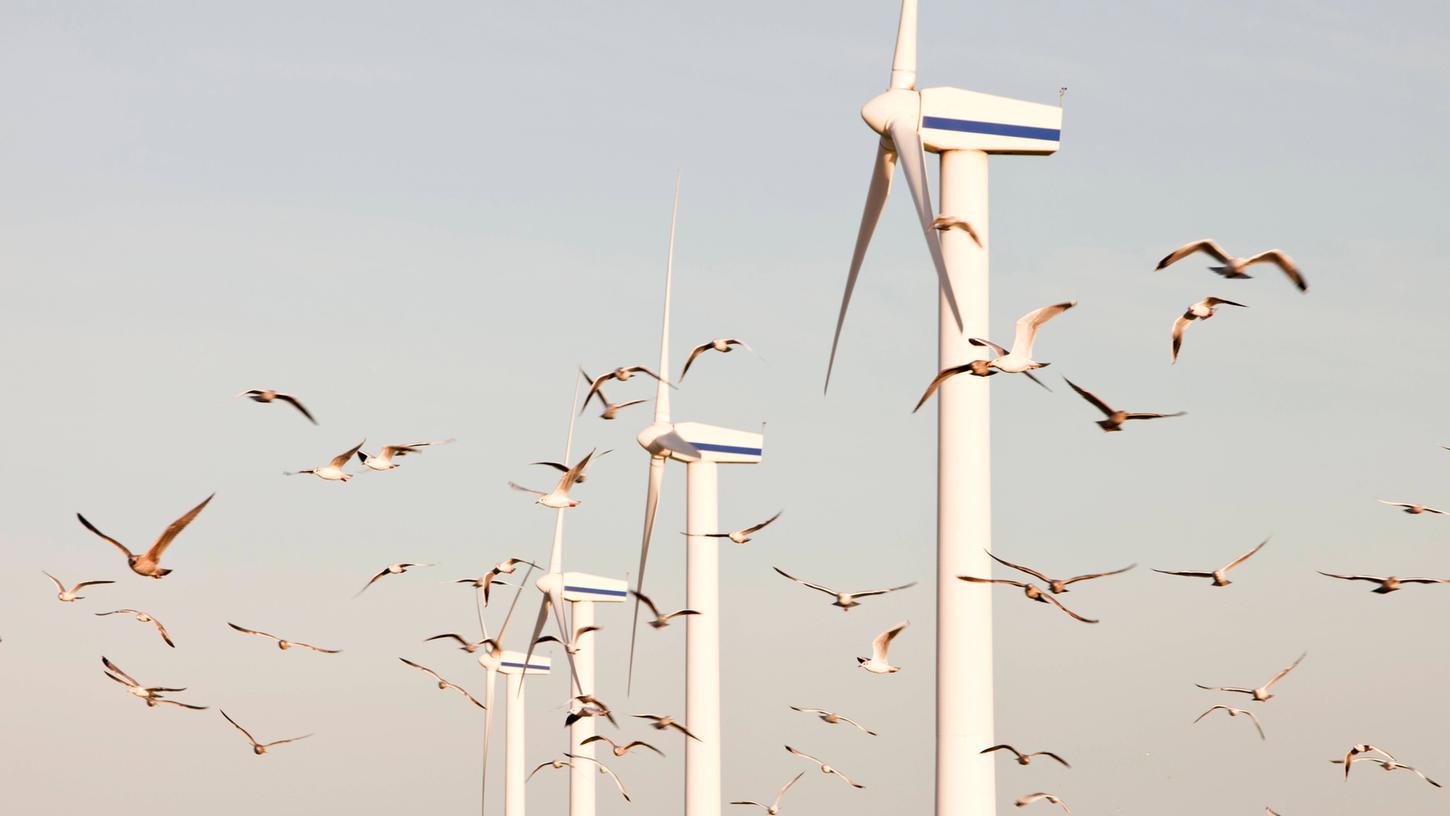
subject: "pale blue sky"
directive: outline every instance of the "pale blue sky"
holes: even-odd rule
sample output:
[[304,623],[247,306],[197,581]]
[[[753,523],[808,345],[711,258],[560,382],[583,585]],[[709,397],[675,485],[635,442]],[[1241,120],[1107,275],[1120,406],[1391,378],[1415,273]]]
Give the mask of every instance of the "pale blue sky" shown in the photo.
[[[742,335],[763,353],[704,359],[675,400],[676,417],[746,427],[769,421],[765,464],[722,472],[722,524],[746,525],[784,506],[782,521],[751,544],[723,549],[727,798],[765,798],[798,769],[782,742],[825,756],[867,785],[862,792],[811,774],[786,799],[794,813],[928,812],[931,800],[934,418],[908,412],[935,368],[935,280],[900,184],[869,253],[828,400],[820,383],[875,141],[856,111],[887,82],[897,3],[251,4],[0,2],[0,372],[11,391],[0,535],[12,567],[0,575],[0,783],[17,813],[103,808],[154,814],[473,812],[482,719],[396,661],[407,655],[480,692],[472,658],[420,638],[474,625],[467,590],[444,584],[510,555],[545,557],[552,517],[503,484],[546,480],[525,463],[561,453],[572,371],[653,360],[672,178],[683,171],[673,356],[715,335]],[[1312,570],[1450,575],[1445,519],[1394,515],[1376,497],[1445,502],[1450,392],[1437,375],[1447,345],[1439,241],[1447,214],[1450,28],[1441,4],[926,3],[921,10],[920,81],[1050,102],[1068,85],[1062,152],[1051,158],[998,158],[992,164],[992,317],[1000,337],[1023,311],[1069,297],[1081,304],[1042,333],[1039,359],[1126,408],[1188,410],[1189,417],[1101,435],[1090,405],[1007,376],[994,379],[997,551],[1062,575],[1139,563],[1139,569],[1068,596],[1102,624],[1084,627],[1003,589],[997,597],[998,736],[1067,755],[1075,768],[1000,766],[1003,814],[1020,793],[1055,790],[1080,814],[1220,813],[1439,812],[1445,794],[1406,776],[1367,773],[1345,785],[1326,760],[1366,739],[1443,778],[1450,765],[1437,734],[1450,659],[1438,645],[1450,589],[1419,587],[1383,599]],[[568,566],[621,577],[635,568],[646,458],[633,442],[644,413],[581,423],[578,445],[608,447],[569,518]],[[634,699],[623,698],[627,611],[602,609],[601,695],[625,712],[682,712],[683,628],[645,632]],[[1195,260],[1152,273],[1169,248],[1207,234],[1244,253],[1280,245],[1300,261],[1312,289],[1303,297],[1276,275],[1222,282]],[[146,710],[100,675],[101,653],[147,682],[186,685],[266,738],[318,733],[257,759],[215,711]],[[321,462],[365,436],[373,443],[454,436],[459,442],[342,486],[278,475]],[[77,510],[121,540],[140,545],[213,489],[219,496],[167,555],[170,579],[144,581],[73,520]],[[627,808],[601,786],[601,814],[673,812],[679,805],[682,746],[667,740],[668,759],[632,756],[613,764],[637,797]],[[1306,648],[1311,655],[1259,712],[1271,739],[1261,744],[1243,721],[1189,721],[1218,698],[1192,684],[1258,684]],[[671,469],[648,583],[667,606],[683,602],[683,478]],[[770,571],[772,565],[827,584],[924,583],[844,615]],[[531,761],[563,750],[563,676],[531,685]],[[1168,367],[1169,326],[1185,305],[1213,293],[1252,306],[1190,331],[1181,363]],[[1222,591],[1147,571],[1215,566],[1272,533],[1275,540]],[[913,624],[892,649],[902,673],[876,678],[853,668],[872,635],[903,617]],[[336,657],[280,651],[226,630],[225,620],[346,650]],[[323,424],[229,397],[251,386],[298,392]],[[786,704],[835,707],[883,732],[871,739],[787,711]],[[89,614],[125,605],[155,612],[179,643],[169,651],[140,623]],[[68,580],[115,578],[75,605],[57,604],[42,568]],[[394,560],[441,561],[350,599],[370,574]],[[531,783],[534,812],[561,812],[562,775]],[[611,390],[615,400],[650,393],[633,382]]]

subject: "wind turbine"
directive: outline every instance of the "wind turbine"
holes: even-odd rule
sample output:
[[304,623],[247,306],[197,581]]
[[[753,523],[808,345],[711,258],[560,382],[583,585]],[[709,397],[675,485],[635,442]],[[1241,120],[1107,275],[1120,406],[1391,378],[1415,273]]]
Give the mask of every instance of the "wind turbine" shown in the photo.
[[548,674],[552,663],[547,657],[537,656],[528,659],[524,653],[513,651],[502,651],[497,672],[505,675],[507,679],[506,693],[507,697],[505,727],[505,816],[525,816],[527,772],[526,748],[525,701],[523,690],[523,676],[528,675]]
[[[685,816],[707,816],[721,813],[720,644],[719,566],[718,541],[703,534],[718,532],[718,463],[754,464],[762,460],[764,435],[691,422],[671,423],[668,383],[657,383],[654,420],[636,439],[650,455],[646,504],[636,590],[642,593],[646,562],[667,459],[686,464],[687,514],[686,604],[701,614],[688,616],[686,626],[686,721],[697,740],[686,740]],[[667,263],[659,367],[660,376],[667,378],[673,255],[679,196],[679,178],[677,174]],[[632,673],[638,627],[640,602],[636,599],[630,646],[629,685],[632,689]]]
[[[625,581],[577,572],[563,573],[562,600],[570,605],[570,620],[574,633],[595,625],[594,603],[621,603],[627,598],[627,585]],[[570,816],[594,816],[596,805],[596,780],[600,772],[593,762],[575,763],[570,770]],[[571,654],[577,674],[578,694],[595,695],[595,632],[588,632],[566,649],[574,649]],[[596,717],[579,717],[569,727],[570,753],[589,759],[594,759],[596,744],[584,742],[596,734]]]
[[[983,357],[983,350],[968,344],[969,337],[988,337],[988,158],[989,154],[1050,155],[1059,148],[1062,108],[948,87],[916,89],[917,2],[903,0],[888,90],[867,102],[860,111],[869,128],[881,135],[835,331],[826,381],[828,387],[847,308],[864,256],[886,200],[897,161],[901,163],[940,283],[938,370]],[[938,403],[936,814],[987,816],[996,813],[993,765],[977,751],[993,743],[992,626],[990,593],[974,592],[954,577],[960,574],[986,574],[991,538],[990,404],[987,378],[957,377],[944,382]],[[935,230],[923,150],[940,154],[941,218],[959,219],[972,225],[980,246],[962,229]]]

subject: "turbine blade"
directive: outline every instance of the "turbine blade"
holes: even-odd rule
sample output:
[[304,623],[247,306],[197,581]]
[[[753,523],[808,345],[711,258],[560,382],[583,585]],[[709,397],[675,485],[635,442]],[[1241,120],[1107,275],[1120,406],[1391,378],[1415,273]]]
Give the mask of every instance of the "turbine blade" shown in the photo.
[[[524,662],[525,666],[529,664],[535,646],[547,621],[550,601],[549,595],[545,594],[541,599],[538,616],[530,638]],[[524,671],[519,688],[521,694],[528,672]]]
[[658,372],[661,378],[657,383],[654,419],[656,423],[668,422],[670,414],[669,393],[669,386],[665,379],[669,376],[668,348],[670,329],[670,314],[673,259],[679,198],[680,175],[677,171],[671,221],[665,288],[660,351]]
[[947,300],[959,332],[964,327],[941,249],[939,235],[933,226],[934,217],[922,145],[914,122],[895,120],[890,125],[889,132],[902,161],[902,165],[922,226],[923,232],[937,272],[941,289]]
[[917,0],[903,0],[889,86],[890,89],[915,90],[917,67]]
[[[563,604],[562,589],[557,588],[549,593],[550,602],[553,607],[561,641],[566,644],[572,642],[572,633],[568,630],[563,614]],[[573,652],[568,649],[564,649],[569,664],[574,686],[578,694],[585,694],[578,676]],[[526,671],[523,676],[528,676]],[[525,660],[525,666],[529,665]]]
[[638,629],[640,602],[638,594],[643,592],[643,580],[650,541],[661,490],[666,460],[660,456],[652,456],[649,464],[647,497],[638,576],[636,583],[636,594],[632,628],[627,680],[627,696],[632,690],[632,675]]
[[672,429],[658,437],[657,440],[662,442],[671,452],[684,457],[692,461],[700,460],[700,454],[697,448]]
[[878,148],[872,169],[872,174],[838,317],[829,358],[824,390],[828,390],[831,375],[846,314],[865,254],[888,197],[894,173],[896,154],[883,139]]

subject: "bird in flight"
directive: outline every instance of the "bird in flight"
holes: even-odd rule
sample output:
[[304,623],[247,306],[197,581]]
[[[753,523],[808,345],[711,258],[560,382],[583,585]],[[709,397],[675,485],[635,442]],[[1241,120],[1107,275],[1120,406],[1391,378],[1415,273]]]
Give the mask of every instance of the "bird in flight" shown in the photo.
[[86,529],[118,548],[126,556],[128,564],[132,571],[139,575],[159,579],[169,574],[172,570],[161,568],[159,562],[165,551],[179,534],[189,525],[214,497],[214,493],[168,526],[150,548],[141,554],[134,554],[124,545],[117,540],[103,533],[93,525],[81,514],[77,512],[77,517]]
[[1020,588],[1028,599],[1042,603],[1050,603],[1071,617],[1081,622],[1093,624],[1100,622],[1096,619],[1090,619],[1076,613],[1069,609],[1053,596],[1035,585],[1027,582],[1020,582],[1008,579],[979,578],[974,576],[958,575],[958,579],[966,582],[988,584],[1002,584]]
[[1161,270],[1182,259],[1201,250],[1224,265],[1208,267],[1210,270],[1228,279],[1247,279],[1252,277],[1243,271],[1249,266],[1260,263],[1271,263],[1277,265],[1301,292],[1307,292],[1307,284],[1298,268],[1290,258],[1280,250],[1272,249],[1247,257],[1231,257],[1217,243],[1210,239],[1201,239],[1181,246],[1159,261],[1154,270]]
[[1076,305],[1076,301],[1068,301],[1038,308],[1022,316],[1015,324],[1015,334],[1011,351],[1006,350],[989,340],[981,338],[972,338],[968,341],[973,345],[992,348],[999,356],[987,363],[989,367],[1005,373],[1022,373],[1050,365],[1032,360],[1035,338],[1042,325]]
[[237,394],[234,398],[246,396],[254,402],[263,403],[269,403],[275,400],[280,400],[291,405],[310,421],[314,426],[318,424],[313,416],[296,397],[273,390],[263,389],[253,389]]
[[673,729],[681,733],[690,739],[701,741],[684,726],[674,720],[672,716],[668,715],[660,715],[645,714],[641,715],[631,715],[637,718],[652,720],[651,727],[657,730],[664,730]]
[[478,641],[470,641],[458,633],[445,633],[425,638],[424,642],[442,639],[454,639],[460,644],[459,649],[470,654],[476,653],[482,647],[495,645],[497,642],[490,638]]
[[595,735],[581,740],[580,745],[585,745],[597,742],[604,742],[609,745],[614,756],[623,757],[633,749],[638,748],[644,748],[654,752],[660,756],[664,756],[663,752],[649,743],[639,740],[634,740],[622,745],[616,743],[605,735]]
[[711,350],[723,353],[728,353],[732,351],[734,346],[744,347],[747,351],[753,351],[749,344],[739,338],[717,338],[694,347],[688,356],[680,377],[681,383],[693,362],[702,354]]
[[1268,543],[1267,538],[1249,551],[1221,567],[1210,572],[1194,571],[1173,571],[1156,569],[1152,571],[1163,574],[1181,576],[1211,578],[1213,586],[1218,587],[1226,586],[1233,582],[1227,578],[1227,573],[1254,555]]
[[601,631],[603,627],[595,626],[583,626],[576,630],[571,641],[566,643],[556,636],[552,635],[543,635],[535,641],[535,645],[548,642],[559,643],[569,655],[573,655],[579,652],[582,637],[590,632]]
[[1444,511],[1421,504],[1410,503],[1382,500],[1381,498],[1380,503],[1401,508],[1404,513],[1414,515],[1425,513],[1441,515],[1445,514]]
[[486,607],[489,601],[490,587],[496,582],[503,586],[503,582],[498,580],[499,575],[510,575],[516,572],[519,565],[527,565],[533,568],[538,568],[538,565],[533,562],[517,558],[510,558],[497,564],[481,577],[470,579],[461,579],[455,582],[471,584],[474,588],[482,590],[483,603]]
[[1106,419],[1095,422],[1104,432],[1117,432],[1122,430],[1122,425],[1127,421],[1179,417],[1187,414],[1182,411],[1171,413],[1131,412],[1114,409],[1101,399],[1064,377],[1069,386],[1084,399],[1096,407],[1105,415]]
[[1246,715],[1254,724],[1262,740],[1266,740],[1266,736],[1261,724],[1255,715],[1250,711],[1219,704],[1211,707],[1198,716],[1194,721],[1195,724],[1203,719],[1216,710],[1223,710],[1227,712],[1230,717],[1235,717],[1241,714]]
[[863,669],[874,674],[886,674],[898,672],[901,668],[890,664],[888,653],[891,641],[909,625],[909,621],[903,621],[877,636],[872,643],[872,658],[857,657],[858,665]]
[[953,216],[942,215],[934,219],[931,226],[936,229],[943,232],[953,229],[958,229],[966,233],[979,248],[984,246],[977,232],[971,223],[963,219]]
[[1307,651],[1302,654],[1290,665],[1273,676],[1268,682],[1257,688],[1215,687],[1206,686],[1201,684],[1194,684],[1200,688],[1206,690],[1240,693],[1248,694],[1255,702],[1264,702],[1274,697],[1270,690],[1275,684],[1281,680],[1297,667],[1307,654]]
[[[766,520],[739,530],[723,533],[706,533],[698,534],[703,537],[722,538],[729,538],[733,543],[740,544],[750,542],[752,535],[758,532],[778,519],[782,515],[783,509]],[[691,535],[687,531],[684,535]]]
[[823,709],[803,707],[797,707],[792,705],[787,707],[798,712],[817,714],[820,720],[829,724],[837,724],[841,722],[846,722],[868,735],[876,736],[877,732],[867,729],[858,722],[841,714]]
[[571,753],[565,753],[564,755],[574,760],[582,760],[593,762],[599,769],[599,774],[609,776],[616,786],[620,794],[627,801],[631,800],[618,776],[613,771],[593,757],[588,757],[580,755],[575,755]]
[[487,710],[485,705],[479,701],[463,688],[443,678],[431,669],[416,663],[400,657],[400,661],[433,677],[440,690],[453,689],[457,691],[472,703],[481,709]]
[[414,567],[429,567],[435,565],[431,563],[419,563],[402,562],[391,564],[376,574],[353,596],[356,597],[360,595],[376,582],[385,576],[401,574]]
[[1408,584],[1443,584],[1450,583],[1450,579],[1444,579],[1417,577],[1409,577],[1403,578],[1391,576],[1387,577],[1382,577],[1366,575],[1343,575],[1318,571],[1322,575],[1333,578],[1352,581],[1365,581],[1379,584],[1372,592],[1376,594],[1388,594],[1399,590]]
[[293,742],[310,737],[314,734],[308,734],[297,737],[284,739],[263,743],[256,741],[252,734],[230,717],[224,710],[220,710],[221,715],[248,739],[251,744],[254,754],[258,756],[264,755],[268,749],[274,746]]
[[1228,305],[1247,308],[1244,304],[1215,297],[1207,297],[1189,306],[1185,312],[1175,320],[1172,332],[1172,362],[1175,363],[1180,351],[1184,332],[1190,323],[1196,320],[1206,321],[1215,315],[1219,305]]
[[799,579],[781,570],[777,567],[772,567],[777,573],[796,583],[834,597],[831,605],[840,608],[844,613],[861,604],[856,599],[881,595],[915,586],[915,582],[888,588],[847,592],[838,591],[816,584]]
[[[616,420],[618,411],[628,407],[646,402],[643,398],[618,403],[610,402],[601,388],[597,392],[601,401],[605,406],[599,417],[604,420]],[[592,383],[594,379],[581,368],[580,372],[586,380]]]
[[280,650],[286,650],[295,647],[303,648],[325,654],[339,654],[341,650],[323,648],[305,643],[286,640],[265,632],[245,628],[229,622],[228,626],[241,633],[259,636],[274,640]]
[[580,501],[570,498],[569,490],[580,480],[584,471],[595,452],[591,451],[577,463],[564,472],[552,490],[548,492],[531,489],[512,482],[508,483],[511,488],[523,492],[533,494],[539,497],[534,503],[547,507],[557,509],[570,508],[578,505]]
[[130,614],[139,622],[153,624],[163,641],[170,647],[175,648],[175,644],[171,639],[165,626],[157,619],[147,613],[134,609],[124,608],[107,612],[93,613],[97,616],[107,616],[115,614]]
[[350,481],[352,475],[345,472],[343,468],[354,455],[358,453],[365,441],[364,440],[348,450],[332,458],[328,464],[320,467],[296,471],[284,471],[284,475],[314,475],[324,480],[345,482]]
[[601,401],[607,403],[599,389],[610,380],[616,380],[620,382],[625,382],[632,378],[635,373],[642,373],[668,385],[675,387],[666,381],[659,375],[644,366],[635,365],[617,368],[612,371],[593,379],[590,388],[582,405],[580,413],[588,407],[590,400],[598,393]]
[[530,780],[541,770],[547,768],[551,768],[556,770],[567,767],[572,768],[574,767],[571,762],[563,759],[555,759],[540,764],[532,770],[526,780]]
[[695,610],[689,609],[683,609],[667,614],[661,614],[655,604],[646,596],[630,589],[630,594],[634,596],[649,609],[654,618],[648,623],[652,628],[659,629],[668,626],[670,620],[676,617],[702,614]]
[[57,589],[57,600],[69,603],[85,598],[76,593],[87,586],[111,584],[116,582],[109,580],[97,580],[80,582],[69,588],[65,587],[63,583],[48,572],[42,571],[55,585]]
[[1043,800],[1061,807],[1066,813],[1071,814],[1071,812],[1067,805],[1058,797],[1052,794],[1043,792],[1038,792],[1019,798],[1015,803],[1015,807],[1024,807],[1036,801]]
[[779,789],[771,804],[767,805],[751,800],[731,801],[731,805],[752,805],[762,808],[768,816],[778,816],[780,812],[780,804],[785,794],[799,779],[803,777],[805,772],[799,772]]
[[786,744],[785,749],[791,754],[808,760],[817,764],[823,774],[838,776],[853,787],[859,789],[865,786],[854,781],[838,769],[807,753],[797,750]]
[[1007,561],[988,551],[989,556],[999,563],[1034,577],[1044,582],[1051,593],[1056,594],[1062,594],[1068,592],[1068,586],[1077,582],[1120,574],[1135,568],[1137,564],[1131,564],[1126,567],[1110,571],[1076,576],[1068,579],[1053,579],[1031,568]]
[[102,656],[105,676],[126,687],[129,693],[145,701],[148,707],[154,707],[159,704],[166,703],[193,710],[204,710],[207,706],[198,706],[163,698],[165,693],[186,691],[184,687],[179,688],[161,687],[145,687],[107,658]]
[[978,752],[984,754],[1005,750],[1014,755],[1017,764],[1025,766],[1030,764],[1033,757],[1044,756],[1051,758],[1067,768],[1071,768],[1070,764],[1059,755],[1049,751],[1041,751],[1029,753],[1024,753],[1007,744],[998,744]]
[[444,440],[426,441],[403,444],[387,445],[382,448],[377,456],[370,456],[359,449],[355,453],[360,462],[368,468],[374,471],[387,471],[399,466],[391,460],[395,457],[400,457],[413,453],[418,453],[422,447],[451,444],[455,440],[451,438]]

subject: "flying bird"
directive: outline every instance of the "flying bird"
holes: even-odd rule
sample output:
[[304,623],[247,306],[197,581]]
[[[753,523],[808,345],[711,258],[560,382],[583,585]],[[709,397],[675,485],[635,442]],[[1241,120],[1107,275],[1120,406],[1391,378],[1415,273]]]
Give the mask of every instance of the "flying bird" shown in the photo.
[[109,580],[100,580],[86,581],[78,583],[68,589],[61,581],[47,572],[42,571],[55,585],[57,589],[57,600],[69,603],[85,598],[76,593],[85,587],[95,585],[111,584],[116,582]]
[[455,440],[451,438],[444,440],[426,441],[403,444],[397,444],[384,446],[377,456],[370,456],[359,449],[355,453],[360,462],[368,468],[374,471],[385,471],[399,467],[396,463],[392,461],[394,457],[400,457],[413,453],[418,453],[422,447],[451,444]]
[[193,710],[204,710],[207,706],[198,706],[163,698],[165,693],[186,691],[186,688],[154,687],[145,687],[107,658],[102,656],[105,676],[126,687],[129,693],[145,701],[148,707],[154,707],[159,704],[166,703]]
[[943,232],[953,229],[959,229],[966,233],[979,248],[984,246],[977,232],[971,223],[963,219],[954,216],[942,215],[933,220],[931,226],[938,230]]
[[[601,402],[606,406],[599,416],[604,420],[615,420],[618,411],[628,407],[646,402],[643,398],[619,403],[610,402],[601,389],[597,391]],[[586,372],[581,367],[580,372],[586,380],[592,383],[594,379]]]
[[592,695],[582,694],[573,698],[569,701],[570,713],[566,718],[564,725],[568,726],[585,717],[604,717],[617,728],[618,724],[610,708],[600,700]]
[[1232,583],[1227,577],[1227,573],[1242,563],[1258,552],[1269,540],[1267,538],[1249,551],[1223,566],[1210,572],[1186,571],[1173,571],[1156,569],[1152,571],[1162,574],[1192,577],[1211,578],[1213,586],[1218,587],[1226,586]]
[[599,393],[601,401],[607,403],[599,389],[610,380],[625,382],[632,378],[635,373],[643,373],[673,388],[674,386],[666,381],[659,375],[644,366],[635,365],[619,368],[593,379],[590,388],[582,405],[580,413],[582,414],[594,396]]
[[265,743],[260,743],[244,728],[222,710],[219,710],[223,717],[245,736],[251,744],[255,755],[260,756],[266,753],[268,749],[274,746],[297,741],[314,735],[310,734],[297,737],[272,741]]
[[777,573],[796,583],[834,597],[831,605],[840,608],[844,613],[861,604],[856,599],[881,595],[915,586],[914,581],[907,584],[883,589],[842,592],[796,578],[776,567],[772,567]]
[[563,473],[556,485],[550,492],[540,491],[521,486],[513,482],[508,483],[510,487],[516,490],[540,496],[534,503],[550,508],[561,509],[576,506],[580,503],[569,496],[570,489],[577,483],[595,452],[591,451],[583,457],[580,461]]
[[[751,541],[751,536],[777,520],[784,510],[778,512],[766,520],[742,529],[725,533],[704,533],[699,535],[704,537],[727,538],[738,545]],[[684,533],[687,537],[690,533]]]
[[1215,315],[1219,305],[1228,305],[1247,308],[1244,304],[1215,297],[1208,297],[1189,306],[1185,312],[1175,320],[1172,332],[1172,362],[1176,363],[1182,343],[1184,331],[1193,320],[1207,320]]
[[804,776],[804,772],[800,772],[780,788],[771,804],[767,805],[751,800],[731,801],[731,805],[753,805],[762,808],[768,816],[779,816],[780,810],[780,804],[785,794],[798,780]]
[[1114,409],[1101,399],[1064,377],[1064,379],[1072,389],[1104,414],[1107,418],[1095,422],[1104,432],[1114,432],[1121,431],[1124,422],[1132,420],[1142,420],[1178,417],[1187,414],[1182,411],[1170,413],[1130,412]]
[[581,646],[581,640],[583,636],[591,632],[600,631],[603,627],[595,626],[586,626],[577,628],[571,641],[566,643],[553,635],[542,636],[535,641],[535,645],[548,642],[559,643],[569,655],[577,654]]
[[296,397],[273,390],[261,389],[252,389],[238,394],[233,398],[246,396],[254,402],[263,403],[268,403],[276,400],[280,400],[291,405],[316,426],[318,424],[313,416]]
[[1193,721],[1195,724],[1203,719],[1216,710],[1223,710],[1227,712],[1230,717],[1235,717],[1241,714],[1246,715],[1254,724],[1262,740],[1266,740],[1266,736],[1261,724],[1255,715],[1250,711],[1219,704],[1211,707],[1200,715]]
[[460,579],[455,583],[467,583],[482,591],[484,607],[488,605],[491,585],[496,582],[504,586],[504,582],[498,580],[499,575],[510,575],[516,572],[519,565],[527,565],[536,569],[539,565],[524,559],[510,558],[497,564],[481,577],[470,579]]
[[1023,807],[1039,800],[1045,800],[1062,808],[1066,813],[1071,814],[1071,812],[1067,805],[1058,797],[1052,794],[1043,792],[1038,792],[1019,798],[1015,803],[1015,807]]
[[348,482],[353,477],[342,469],[354,455],[358,453],[365,441],[364,440],[348,450],[332,458],[328,465],[297,471],[284,471],[284,475],[314,475],[324,480]]
[[844,773],[816,757],[786,745],[785,748],[790,754],[809,760],[817,764],[823,774],[838,776],[853,787],[859,789],[864,788],[864,785],[857,783],[851,779]]
[[527,781],[531,780],[539,771],[547,768],[551,768],[556,770],[567,767],[572,768],[574,767],[572,763],[566,760],[560,759],[555,759],[540,764],[532,770],[526,780]]
[[[566,464],[553,461],[538,461],[530,463],[531,465],[548,467],[562,473],[566,473],[571,469]],[[585,483],[588,479],[588,475],[587,470],[581,470],[574,483],[580,484]],[[601,457],[612,452],[612,448],[597,454],[596,458]]]
[[286,650],[295,647],[308,649],[322,654],[337,654],[342,650],[328,649],[305,643],[286,640],[265,632],[244,628],[228,621],[228,626],[241,633],[259,636],[274,640],[280,650]]
[[1389,760],[1393,761],[1395,758],[1388,752],[1371,744],[1355,744],[1348,750],[1344,759],[1340,760],[1331,760],[1332,763],[1343,763],[1345,772],[1345,780],[1348,780],[1349,772],[1353,762],[1357,756],[1363,753],[1377,753]]
[[1076,305],[1076,301],[1068,301],[1036,309],[1019,318],[1016,323],[1013,347],[1010,352],[1005,350],[988,340],[980,338],[972,338],[968,341],[973,345],[990,347],[1001,355],[988,362],[988,366],[1004,373],[1022,373],[1050,365],[1032,360],[1033,347],[1037,333],[1043,324]]
[[163,554],[173,541],[196,517],[209,503],[214,497],[215,492],[168,526],[150,548],[141,554],[134,554],[124,545],[117,540],[103,533],[89,522],[83,515],[77,512],[77,517],[86,529],[118,548],[126,556],[128,564],[132,571],[139,575],[159,579],[169,574],[173,570],[161,568],[159,562]]
[[374,575],[354,597],[361,595],[365,590],[386,575],[395,575],[404,573],[409,569],[415,567],[429,567],[435,565],[431,563],[417,563],[401,562],[391,564],[378,573]]
[[598,766],[600,774],[609,776],[615,784],[620,794],[627,801],[631,800],[618,776],[610,769],[595,758],[569,753],[563,755],[575,760],[586,760],[594,763]]
[[872,643],[872,658],[857,657],[858,664],[862,669],[875,674],[886,674],[898,672],[901,668],[891,665],[889,661],[888,652],[891,641],[903,630],[909,625],[909,621],[903,621],[877,636]]
[[1388,577],[1381,577],[1366,575],[1343,575],[1317,571],[1322,575],[1333,578],[1352,581],[1366,581],[1379,584],[1372,592],[1376,594],[1388,594],[1400,590],[1405,584],[1443,584],[1450,583],[1450,579],[1443,579],[1416,577],[1401,578],[1392,576]]
[[988,551],[989,557],[1006,566],[1032,576],[1044,582],[1051,593],[1056,594],[1062,594],[1068,592],[1068,586],[1077,582],[1120,574],[1135,568],[1137,564],[1131,564],[1126,567],[1110,571],[1076,576],[1068,579],[1053,579],[1031,568],[1007,561]]
[[137,622],[152,623],[163,640],[169,647],[176,648],[162,622],[147,613],[134,609],[124,608],[107,612],[93,613],[97,616],[107,616],[115,614],[132,614]]
[[1042,603],[1050,603],[1071,617],[1082,622],[1092,624],[1099,623],[1098,619],[1090,619],[1075,613],[1050,594],[1033,584],[1006,579],[979,578],[974,576],[958,575],[958,579],[972,583],[991,584],[1002,584],[1020,588],[1028,599]]
[[792,705],[788,707],[797,712],[810,713],[818,715],[819,719],[829,724],[837,724],[841,722],[846,722],[868,735],[876,736],[877,732],[867,729],[858,722],[841,714],[823,709],[816,708],[798,707]]
[[1210,255],[1224,265],[1208,267],[1212,271],[1228,279],[1246,279],[1252,277],[1244,272],[1247,267],[1259,263],[1271,263],[1277,265],[1301,292],[1307,292],[1307,284],[1294,262],[1282,250],[1272,249],[1247,257],[1231,257],[1212,239],[1201,239],[1182,246],[1160,260],[1154,270],[1160,270],[1194,253],[1202,251]]
[[1343,760],[1329,760],[1334,764],[1346,764],[1346,780],[1348,775],[1348,768],[1355,762],[1369,761],[1378,765],[1386,771],[1402,770],[1412,772],[1431,785],[1438,788],[1443,786],[1417,769],[1399,762],[1393,759],[1383,759],[1376,757],[1363,756],[1354,758],[1348,763]]
[[621,746],[606,736],[600,735],[595,735],[584,739],[580,742],[580,746],[602,741],[609,745],[614,756],[622,757],[635,748],[644,748],[652,751],[659,755],[664,756],[662,751],[646,742],[639,740],[634,740]]
[[681,733],[690,739],[701,741],[685,727],[674,720],[672,716],[668,715],[659,715],[646,714],[642,715],[631,715],[638,718],[651,720],[651,727],[657,730],[664,730],[673,729]]
[[451,688],[457,691],[472,703],[481,709],[487,710],[486,706],[461,687],[443,678],[431,669],[416,663],[400,657],[400,661],[431,676],[437,681],[437,685],[440,690],[445,690]]
[[[959,365],[944,368],[934,377],[913,409],[913,413],[917,413],[945,381],[960,374],[970,374],[977,377],[989,377],[998,373],[992,366],[993,360],[1007,353],[1003,348],[989,341],[973,342],[974,345],[989,347],[992,356],[989,360],[975,359]],[[1050,393],[1051,389],[1028,370],[1020,372]]]
[[749,351],[753,351],[749,344],[737,338],[718,338],[694,347],[688,357],[681,374],[680,380],[683,381],[692,363],[702,354],[711,350],[723,353],[728,353],[732,351],[734,346],[740,346]]
[[445,633],[425,638],[424,642],[450,638],[455,640],[460,644],[459,649],[467,653],[472,654],[476,652],[482,647],[496,645],[496,641],[492,639],[488,638],[478,641],[469,641],[461,635],[456,633]]
[[1380,503],[1401,508],[1404,513],[1414,515],[1426,513],[1441,515],[1445,514],[1445,511],[1419,504],[1392,501],[1382,500],[1378,500]]
[[1279,672],[1263,685],[1257,688],[1213,687],[1196,684],[1200,688],[1206,690],[1240,693],[1248,694],[1255,702],[1264,702],[1276,696],[1270,693],[1271,688],[1298,666],[1307,654],[1307,650],[1287,667]]
[[675,617],[700,614],[697,610],[683,609],[667,614],[661,614],[656,606],[647,596],[631,590],[630,593],[648,608],[654,617],[648,624],[653,628],[660,629],[669,625],[669,621]]
[[1067,768],[1071,768],[1070,764],[1059,755],[1049,751],[1041,751],[1029,753],[1024,753],[1007,744],[999,744],[983,750],[979,753],[986,754],[1002,750],[1006,750],[1015,756],[1015,761],[1020,765],[1025,766],[1029,765],[1034,757],[1041,756],[1049,757]]

